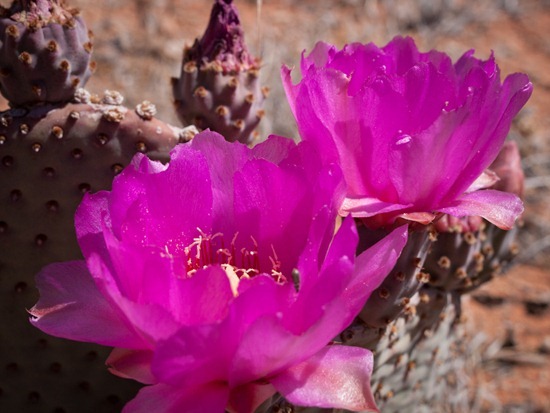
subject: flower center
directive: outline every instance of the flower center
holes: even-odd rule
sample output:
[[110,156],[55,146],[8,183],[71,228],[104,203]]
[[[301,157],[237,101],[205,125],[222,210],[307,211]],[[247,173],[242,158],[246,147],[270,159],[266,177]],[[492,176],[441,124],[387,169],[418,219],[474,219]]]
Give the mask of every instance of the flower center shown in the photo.
[[197,228],[199,235],[193,239],[193,242],[183,249],[187,275],[191,278],[197,270],[205,268],[211,265],[220,265],[224,270],[230,282],[233,293],[236,297],[240,280],[244,278],[248,279],[261,274],[270,275],[277,283],[286,283],[286,278],[281,271],[281,264],[273,246],[267,261],[261,259],[258,249],[258,242],[251,236],[249,242],[239,242],[239,232],[235,234],[227,246],[223,233],[217,233],[210,235]]

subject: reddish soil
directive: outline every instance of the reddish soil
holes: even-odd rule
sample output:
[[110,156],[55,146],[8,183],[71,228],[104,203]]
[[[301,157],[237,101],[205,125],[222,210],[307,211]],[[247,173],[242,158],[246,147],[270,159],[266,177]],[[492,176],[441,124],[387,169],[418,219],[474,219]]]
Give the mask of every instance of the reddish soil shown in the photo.
[[550,271],[536,267],[522,265],[516,267],[504,276],[495,279],[475,292],[465,307],[465,312],[472,326],[472,332],[478,332],[485,340],[485,351],[481,352],[480,364],[474,369],[472,388],[476,390],[480,405],[481,411],[492,412],[496,411],[515,412],[550,412]]

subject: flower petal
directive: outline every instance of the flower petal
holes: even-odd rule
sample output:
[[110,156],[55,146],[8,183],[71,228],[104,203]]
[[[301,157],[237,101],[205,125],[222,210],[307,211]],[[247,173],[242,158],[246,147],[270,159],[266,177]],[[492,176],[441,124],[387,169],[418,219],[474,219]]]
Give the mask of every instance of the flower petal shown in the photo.
[[79,341],[93,342],[108,346],[114,346],[130,348],[141,345],[141,342],[132,329],[127,327],[126,322],[98,290],[83,260],[63,263],[54,263],[44,268],[36,277],[36,283],[40,293],[40,300],[30,311],[32,324],[48,334]]
[[144,387],[139,391],[138,395],[125,406],[122,413],[202,413],[219,413],[224,412],[227,403],[229,392],[227,387],[220,383],[213,383],[204,386],[187,388],[178,388],[162,384]]
[[[87,263],[96,285],[101,292],[104,298],[110,302],[113,309],[132,327],[145,343],[153,344],[156,340],[164,338],[172,334],[179,327],[173,314],[164,303],[152,300],[143,300],[139,290],[136,296],[129,298],[123,294],[116,283],[115,278],[111,273],[112,269],[107,266],[102,256],[94,254],[88,258]],[[136,279],[144,275],[140,273],[134,274],[130,273],[129,278],[125,280],[127,286],[131,284],[132,275],[136,275]],[[147,261],[135,267],[145,266],[147,268],[153,261]],[[128,348],[149,348],[149,344],[135,347],[121,346]],[[132,269],[134,262],[130,262],[127,267]],[[157,271],[161,271],[162,267],[157,267]],[[142,291],[143,295],[147,295],[147,291]],[[165,278],[170,275],[162,273]],[[161,260],[156,262],[164,264]]]
[[437,209],[441,212],[458,217],[467,216],[480,216],[502,229],[508,230],[512,228],[517,217],[523,212],[523,204],[521,200],[517,195],[499,191],[487,189],[489,190],[481,190],[466,194],[460,197],[448,207],[444,207]]
[[378,412],[370,387],[370,382],[373,366],[372,352],[360,348],[334,345],[326,347],[307,360],[286,370],[271,379],[272,383],[281,394],[292,403],[301,406],[332,408],[360,411]]
[[[290,306],[288,310],[265,316],[260,318],[250,326],[240,340],[238,346],[238,350],[233,357],[229,380],[231,386],[237,386],[269,376],[275,372],[284,370],[291,366],[308,358],[322,348],[350,323],[360,310],[352,313],[344,300],[336,299],[322,306],[322,298],[315,302],[312,294],[309,294],[311,314],[302,311],[305,305]],[[333,273],[335,278],[349,270],[343,265],[335,265],[327,269],[327,274]],[[332,286],[328,283],[327,290]]]
[[340,212],[343,216],[350,214],[355,217],[361,218],[370,217],[378,214],[382,214],[399,211],[406,210],[412,206],[412,204],[400,204],[384,202],[376,198],[367,197],[359,198],[354,198],[346,197],[341,207]]
[[145,384],[154,384],[158,382],[151,371],[151,365],[153,354],[153,352],[148,350],[131,350],[115,348],[111,353],[106,361],[106,365],[108,366],[111,373],[120,377],[125,378],[133,379]]
[[221,382],[226,380],[228,368],[235,345],[230,336],[224,334],[225,330],[216,325],[206,325],[204,326],[183,327],[169,339],[158,343],[154,357],[152,367],[153,374],[162,382],[181,388],[206,385],[213,382]]

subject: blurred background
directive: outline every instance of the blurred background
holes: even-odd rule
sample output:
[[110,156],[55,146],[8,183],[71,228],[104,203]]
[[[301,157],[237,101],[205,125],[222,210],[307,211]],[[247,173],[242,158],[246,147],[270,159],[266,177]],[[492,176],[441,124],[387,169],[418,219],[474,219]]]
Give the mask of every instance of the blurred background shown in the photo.
[[[520,71],[528,74],[534,85],[533,96],[514,123],[510,138],[518,142],[523,158],[526,175],[526,210],[517,264],[504,276],[492,281],[467,300],[465,314],[472,327],[472,339],[476,348],[476,366],[472,368],[472,412],[550,413],[550,162],[550,0],[233,0],[240,12],[250,52],[263,59],[261,79],[271,90],[261,128],[263,137],[273,133],[297,139],[296,128],[282,89],[279,74],[280,65],[297,66],[303,50],[311,50],[317,41],[322,40],[340,46],[350,42],[373,42],[382,47],[396,34],[411,35],[423,52],[435,48],[447,53],[455,60],[470,49],[476,49],[476,57],[486,59],[493,50],[503,76]],[[126,106],[132,107],[146,99],[156,104],[159,118],[177,125],[170,89],[170,77],[179,75],[183,47],[190,44],[204,32],[212,4],[209,0],[68,0],[69,5],[78,7],[95,35],[94,50],[97,71],[86,87],[97,94],[108,88],[124,93]],[[0,4],[7,5],[10,0],[1,0]]]

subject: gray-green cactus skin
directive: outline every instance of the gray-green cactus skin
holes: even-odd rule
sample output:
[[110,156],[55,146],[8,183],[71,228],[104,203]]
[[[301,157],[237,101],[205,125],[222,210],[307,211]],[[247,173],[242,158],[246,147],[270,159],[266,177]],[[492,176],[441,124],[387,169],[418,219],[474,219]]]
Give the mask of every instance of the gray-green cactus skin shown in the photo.
[[[358,317],[350,327],[341,334],[346,341],[353,337],[361,337],[361,346],[373,350],[386,330],[389,324],[401,315],[414,311],[410,300],[428,280],[427,275],[422,269],[431,243],[431,235],[429,230],[425,228],[410,230],[407,243],[395,266],[379,287],[372,293]],[[388,231],[383,229],[372,230],[363,225],[361,221],[356,221],[359,236],[358,255],[388,233]]]
[[201,129],[210,129],[220,133],[229,141],[239,141],[246,144],[252,144],[258,138],[255,130],[264,114],[263,102],[269,91],[261,86],[259,77],[260,61],[250,55],[244,41],[243,32],[236,9],[231,0],[216,0],[213,7],[209,24],[202,38],[196,40],[193,46],[185,49],[183,59],[180,77],[171,79],[177,114],[182,123],[186,125],[195,125]]
[[34,287],[34,278],[41,268],[50,262],[80,259],[81,254],[76,241],[73,220],[74,213],[84,193],[110,188],[113,177],[127,165],[135,153],[142,152],[154,159],[166,161],[173,146],[190,139],[194,132],[173,127],[155,118],[153,105],[147,101],[132,110],[121,105],[122,96],[116,92],[108,92],[102,97],[91,97],[85,90],[79,90],[73,102],[55,105],[41,105],[29,110],[19,108],[0,113],[0,311],[2,318],[0,325],[0,412],[119,412],[125,402],[134,396],[138,388],[136,383],[111,376],[104,364],[110,350],[104,347],[58,339],[46,335],[29,324],[27,311],[38,300],[38,292]]
[[[519,251],[516,240],[521,223],[517,223],[511,230],[505,231],[484,220],[473,226],[467,224],[455,226],[451,229],[441,230],[437,235],[437,240],[434,244],[425,262],[425,271],[430,274],[429,283],[436,287],[450,291],[454,290],[465,293],[473,290],[505,271]],[[470,217],[461,220],[466,222]]]
[[83,87],[94,69],[94,65],[91,61],[92,43],[91,34],[76,10],[64,8],[63,2],[56,0],[15,0],[9,9],[0,8],[0,78],[0,91],[8,100],[12,106],[26,106],[38,103],[55,103],[68,101],[79,87]]
[[465,349],[467,341],[467,333],[461,321],[460,297],[458,293],[448,293],[425,285],[412,301],[416,302],[416,313],[407,317],[401,317],[392,324],[387,335],[380,341],[375,351],[375,364],[371,383],[378,406],[383,413],[399,413],[409,411],[413,405],[415,412],[426,413],[438,411],[468,411],[465,407],[468,402],[465,392],[465,383],[460,379],[465,373]]

